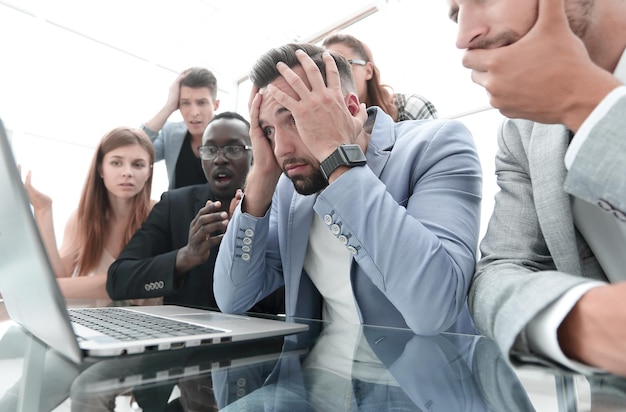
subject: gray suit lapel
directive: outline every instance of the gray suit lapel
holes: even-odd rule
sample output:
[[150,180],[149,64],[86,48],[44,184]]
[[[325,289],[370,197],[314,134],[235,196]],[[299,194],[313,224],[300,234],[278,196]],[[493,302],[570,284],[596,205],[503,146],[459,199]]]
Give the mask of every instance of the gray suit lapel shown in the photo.
[[534,200],[539,223],[547,244],[558,270],[575,274],[582,273],[578,253],[572,253],[577,251],[577,245],[569,196],[563,189],[566,173],[564,162],[565,153],[569,143],[569,133],[565,127],[551,125],[535,124],[529,145],[528,161],[533,187]]

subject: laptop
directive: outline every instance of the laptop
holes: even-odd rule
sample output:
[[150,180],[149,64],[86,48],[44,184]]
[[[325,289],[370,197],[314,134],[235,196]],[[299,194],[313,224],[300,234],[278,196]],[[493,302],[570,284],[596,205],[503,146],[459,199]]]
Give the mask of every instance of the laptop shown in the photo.
[[[237,315],[173,305],[68,309],[60,291],[33,216],[27,194],[24,188],[4,125],[0,119],[0,289],[8,315],[30,335],[57,351],[71,361],[78,363],[86,356],[107,357],[130,354],[254,340],[291,334],[308,330],[308,325],[278,320]],[[123,320],[138,318],[135,326],[123,328],[116,333],[131,332],[135,335],[153,323],[162,324],[161,328],[172,332],[172,336],[162,337],[146,336],[125,336],[111,337],[101,331],[101,326],[94,324],[105,322],[110,315]],[[79,325],[77,319],[88,316],[98,318],[91,326]]]

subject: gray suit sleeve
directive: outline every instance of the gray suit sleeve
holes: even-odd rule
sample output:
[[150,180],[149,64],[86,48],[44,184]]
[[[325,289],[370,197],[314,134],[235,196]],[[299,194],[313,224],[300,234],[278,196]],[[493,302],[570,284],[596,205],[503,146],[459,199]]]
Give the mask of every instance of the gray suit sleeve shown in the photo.
[[544,308],[572,287],[588,280],[558,271],[539,224],[527,154],[533,123],[506,121],[500,129],[498,137],[499,150],[496,156],[496,168],[497,180],[500,190],[495,197],[495,207],[485,235],[481,243],[481,258],[472,282],[469,297],[470,310],[480,332],[495,340],[504,353],[516,352],[530,355],[524,331],[527,324]]
[[568,174],[565,184],[565,190],[569,193],[601,207],[606,211],[613,214],[622,224],[626,224],[626,171],[626,97],[622,97],[609,111],[601,121],[596,124],[580,149]]

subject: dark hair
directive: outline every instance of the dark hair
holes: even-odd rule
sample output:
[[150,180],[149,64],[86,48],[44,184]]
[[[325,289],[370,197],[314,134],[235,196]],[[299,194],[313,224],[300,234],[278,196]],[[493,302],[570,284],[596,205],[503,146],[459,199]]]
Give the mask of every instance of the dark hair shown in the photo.
[[186,86],[192,88],[199,88],[204,87],[208,88],[214,100],[217,98],[217,80],[214,74],[209,70],[205,68],[199,67],[192,67],[187,70],[188,72],[180,81],[180,86]]
[[249,144],[251,141],[249,133],[250,131],[250,124],[248,120],[243,117],[243,116],[236,112],[230,111],[226,111],[217,114],[210,120],[203,134],[203,138],[202,140],[204,145],[205,138],[210,129],[210,125],[214,122],[220,120],[230,120],[241,121],[246,127],[247,131],[246,140]]
[[236,112],[230,111],[226,111],[216,114],[209,122],[209,124],[216,120],[225,119],[239,120],[246,124],[246,125],[249,131],[250,128],[250,124],[248,120],[243,117],[243,116]]
[[[302,50],[310,56],[319,69],[325,82],[326,82],[326,67],[321,55],[327,50],[309,43],[290,43],[280,47],[271,49],[260,57],[254,65],[249,76],[254,85],[262,89],[281,75],[276,66],[277,62],[282,62],[291,68],[297,67],[301,65],[295,54],[296,50]],[[342,56],[331,53],[339,71],[342,91],[346,92],[355,90],[351,69],[347,60]]]
[[327,48],[334,44],[341,44],[346,46],[353,50],[361,59],[372,63],[372,77],[367,82],[367,101],[365,102],[367,106],[378,106],[395,120],[397,120],[398,110],[395,104],[393,89],[388,85],[382,83],[379,69],[374,62],[372,53],[367,45],[350,34],[334,33],[325,38],[323,42],[323,47]]

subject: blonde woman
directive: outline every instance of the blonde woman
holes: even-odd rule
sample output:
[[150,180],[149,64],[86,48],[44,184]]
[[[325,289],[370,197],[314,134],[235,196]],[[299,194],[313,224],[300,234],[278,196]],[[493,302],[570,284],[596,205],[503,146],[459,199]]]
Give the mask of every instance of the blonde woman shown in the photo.
[[31,171],[25,176],[25,186],[32,204],[36,221],[63,295],[67,298],[80,299],[109,299],[105,287],[108,267],[117,257],[130,238],[146,218],[155,202],[150,199],[155,152],[151,141],[141,129],[121,127],[112,130],[102,138],[95,152],[81,195],[78,207],[71,215],[66,224],[61,248],[57,248],[54,229],[51,198],[35,189],[31,183]]

